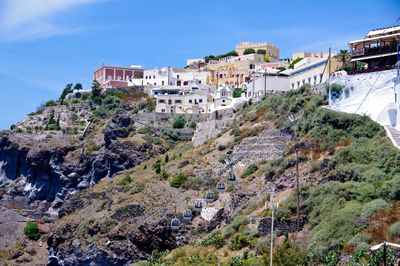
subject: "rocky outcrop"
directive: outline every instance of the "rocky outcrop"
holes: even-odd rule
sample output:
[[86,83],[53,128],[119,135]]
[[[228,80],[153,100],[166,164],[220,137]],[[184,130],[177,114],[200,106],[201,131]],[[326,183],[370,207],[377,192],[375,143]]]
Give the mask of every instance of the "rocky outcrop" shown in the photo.
[[[281,220],[274,220],[274,227],[275,233],[276,231],[278,235],[283,235],[287,233],[293,233],[298,231],[297,228],[297,220],[295,219],[289,220],[283,219]],[[265,236],[271,233],[271,219],[272,218],[268,217],[260,220],[258,225],[257,228],[258,233],[262,236]],[[304,217],[300,217],[300,226],[299,230],[303,230],[302,229],[305,223],[305,221]]]
[[[100,241],[95,244],[92,239],[84,238],[79,238],[75,235],[80,225],[72,223],[68,223],[56,229],[54,233],[48,238],[48,245],[50,248],[50,255],[53,265],[88,265],[91,263],[97,265],[126,265],[132,262],[148,258],[154,250],[170,250],[177,247],[181,244],[177,238],[177,234],[172,231],[169,226],[169,220],[165,217],[150,223],[143,223],[135,228],[130,226],[121,226],[101,237]],[[90,233],[95,235],[99,232],[92,232]]]
[[59,148],[52,150],[40,150],[32,152],[29,148],[19,148],[18,144],[10,141],[4,133],[0,138],[0,185],[5,188],[9,195],[23,195],[27,196],[32,200],[46,200],[50,201],[54,200],[56,194],[61,192],[63,186],[61,178],[62,173],[61,166],[64,157],[69,150],[66,148]]
[[144,143],[140,145],[136,145],[129,141],[121,142],[113,140],[108,147],[101,147],[97,152],[90,154],[81,154],[78,163],[69,162],[64,160],[67,154],[74,151],[75,147],[71,145],[66,147],[48,148],[42,147],[37,143],[32,143],[30,147],[21,147],[15,142],[11,142],[9,134],[3,133],[0,136],[0,186],[4,188],[7,193],[15,196],[20,195],[27,196],[31,201],[38,200],[44,200],[55,203],[53,207],[59,207],[60,201],[68,195],[72,194],[76,191],[83,189],[95,184],[105,177],[111,177],[120,171],[133,167],[150,158],[151,154],[164,152],[164,148],[158,148],[149,143]]
[[111,122],[106,126],[104,133],[105,147],[109,147],[113,141],[119,138],[126,138],[129,134],[134,129],[133,125],[131,127],[131,123],[133,124],[133,122],[130,118],[129,116],[117,116],[113,118],[112,118]]

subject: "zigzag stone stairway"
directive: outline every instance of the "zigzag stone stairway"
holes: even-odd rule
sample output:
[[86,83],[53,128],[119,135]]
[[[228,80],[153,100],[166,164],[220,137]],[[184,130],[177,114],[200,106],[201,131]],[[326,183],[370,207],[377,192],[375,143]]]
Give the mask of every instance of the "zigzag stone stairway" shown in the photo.
[[292,140],[292,135],[284,131],[280,130],[263,130],[259,135],[252,137],[247,138],[243,140],[240,144],[235,146],[232,153],[233,161],[242,163],[246,165],[256,162],[264,160],[269,160],[278,158],[284,155],[284,151],[287,146]]

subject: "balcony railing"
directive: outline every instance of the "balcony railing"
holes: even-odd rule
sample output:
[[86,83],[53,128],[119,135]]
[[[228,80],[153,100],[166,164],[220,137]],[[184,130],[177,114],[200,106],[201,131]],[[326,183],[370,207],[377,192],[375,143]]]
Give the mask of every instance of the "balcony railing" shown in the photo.
[[365,56],[369,56],[383,54],[395,52],[397,52],[397,44],[395,43],[391,43],[393,44],[383,46],[373,47],[367,47],[359,49],[355,49],[351,51],[351,56],[354,57]]

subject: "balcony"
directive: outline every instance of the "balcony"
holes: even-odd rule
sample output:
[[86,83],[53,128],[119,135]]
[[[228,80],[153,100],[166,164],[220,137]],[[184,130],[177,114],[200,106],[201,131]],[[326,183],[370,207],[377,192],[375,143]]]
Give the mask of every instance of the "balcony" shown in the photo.
[[397,52],[397,43],[391,43],[393,44],[383,46],[371,47],[357,48],[352,50],[351,53],[351,55],[354,59],[354,57],[367,56],[379,55],[382,54],[393,53]]

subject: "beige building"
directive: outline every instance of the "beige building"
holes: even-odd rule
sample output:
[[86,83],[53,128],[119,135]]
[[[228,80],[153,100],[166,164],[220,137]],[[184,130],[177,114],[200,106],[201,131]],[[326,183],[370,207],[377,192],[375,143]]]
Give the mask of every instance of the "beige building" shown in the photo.
[[250,48],[255,50],[256,51],[260,49],[265,50],[266,50],[266,55],[268,55],[270,57],[277,59],[279,58],[280,52],[279,48],[273,44],[265,43],[256,43],[246,42],[242,42],[237,45],[236,46],[235,50],[238,54],[239,56],[243,54],[245,50]]
[[180,90],[179,94],[162,94],[156,95],[156,112],[163,113],[189,114],[203,113],[207,113],[211,112],[211,105],[210,107],[212,101],[211,96],[206,93],[202,93],[201,91],[196,92],[184,90]]
[[298,58],[322,58],[327,59],[329,57],[329,53],[317,52],[297,52],[292,54],[292,60],[294,60]]
[[249,80],[251,73],[255,71],[256,67],[261,64],[265,63],[263,55],[257,54],[248,54],[250,55],[234,56],[228,57],[217,60],[210,60],[207,68],[210,73],[210,85],[214,85],[217,86],[222,85],[239,86],[243,83]]

